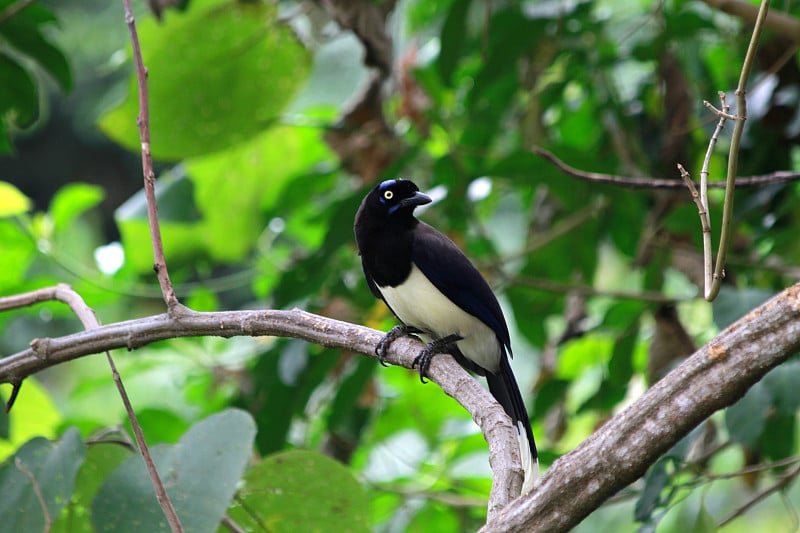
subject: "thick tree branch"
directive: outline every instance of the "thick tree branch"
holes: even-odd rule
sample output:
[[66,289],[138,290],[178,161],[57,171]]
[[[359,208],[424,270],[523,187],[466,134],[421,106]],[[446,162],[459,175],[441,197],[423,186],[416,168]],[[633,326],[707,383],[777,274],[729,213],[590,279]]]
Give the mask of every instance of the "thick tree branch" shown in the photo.
[[[0,382],[15,383],[43,369],[83,356],[117,348],[133,349],[164,339],[193,336],[280,336],[297,338],[327,347],[355,351],[375,358],[375,346],[384,334],[372,329],[316,315],[297,309],[288,311],[274,310],[199,313],[180,306],[171,313],[117,323],[57,338],[34,339],[31,348],[0,360]],[[490,394],[449,356],[444,354],[435,357],[429,371],[429,377],[468,411],[480,428],[489,445],[489,460],[494,476],[488,511],[490,517],[519,495],[522,484],[522,467],[516,443],[517,437],[508,417]],[[409,368],[422,346],[419,342],[409,338],[401,338],[391,345],[386,362]]]
[[496,520],[490,522],[480,531],[487,532],[534,531],[568,531],[611,496],[643,475],[648,467],[672,446],[714,412],[735,402],[770,370],[786,360],[800,349],[800,283],[785,290],[730,326],[657,383],[628,408],[615,416],[576,448],[553,463],[534,490],[503,510]]
[[[489,511],[489,522],[483,531],[565,531],[577,524],[612,495],[640,477],[655,460],[712,413],[737,401],[747,389],[800,348],[800,284],[790,287],[732,325],[661,380],[629,408],[614,417],[578,447],[555,462],[531,493],[506,506],[521,484],[521,469],[515,446],[506,446],[516,438],[506,415],[492,397],[449,356],[435,357],[429,376],[471,413],[490,445],[490,463],[495,473]],[[243,335],[270,335],[294,337],[332,348],[352,350],[375,358],[374,348],[382,335],[379,331],[297,310],[285,311],[276,310],[199,313],[184,309],[178,313],[160,315],[118,323],[62,337],[34,340],[29,349],[0,360],[0,381],[12,383],[48,367],[89,354],[115,348],[133,349],[152,342],[175,337],[210,335],[228,337]],[[389,350],[387,361],[409,368],[421,345],[417,341],[401,337]]]

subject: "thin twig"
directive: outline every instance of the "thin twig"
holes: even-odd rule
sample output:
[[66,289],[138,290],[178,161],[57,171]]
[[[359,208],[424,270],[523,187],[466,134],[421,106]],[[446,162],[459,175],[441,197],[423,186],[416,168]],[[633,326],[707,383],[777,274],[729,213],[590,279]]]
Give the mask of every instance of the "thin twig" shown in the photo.
[[800,473],[800,463],[792,468],[780,475],[778,481],[772,485],[760,491],[747,501],[723,518],[717,523],[717,527],[721,528],[738,517],[745,513],[754,506],[762,501],[772,494],[787,487]]
[[597,297],[606,297],[615,299],[645,301],[666,304],[673,304],[693,298],[691,297],[671,297],[655,291],[645,291],[639,292],[608,289],[599,289],[590,285],[563,283],[543,278],[537,278],[519,275],[507,277],[511,284],[524,286],[543,291],[564,294],[572,292],[579,295]]
[[[109,351],[104,350],[117,388],[129,419],[142,457],[154,487],[157,498],[174,532],[182,532],[183,529],[156,468],[137,417]],[[80,321],[87,331],[99,328],[100,324],[94,312],[85,302],[82,297],[67,284],[58,285],[37,290],[22,294],[0,299],[0,310],[25,306],[48,300],[58,301],[67,304]],[[14,390],[17,391],[23,377],[15,376],[10,382],[17,383]],[[17,396],[13,392],[7,406],[7,411]]]
[[[537,146],[532,146],[531,151],[547,160],[564,173],[575,178],[596,183],[614,185],[634,189],[683,189],[686,185],[680,180],[675,179],[639,178],[585,171],[572,167],[544,148]],[[791,182],[800,180],[800,172],[786,171],[778,171],[768,174],[739,178],[735,180],[736,188],[761,187],[773,184]],[[725,182],[710,182],[707,187],[720,189],[725,187]]]
[[[704,270],[704,297],[708,297],[711,284],[712,265],[711,258],[711,229],[706,195],[706,202],[703,201],[702,194],[698,192],[690,176],[683,166],[679,163],[677,167],[683,180],[690,192],[693,200],[697,207],[701,223],[703,246]],[[701,187],[707,183],[707,170],[705,175],[701,180]],[[725,120],[722,117],[720,121]]]
[[155,196],[155,175],[153,169],[150,142],[149,119],[149,105],[147,83],[148,74],[143,62],[141,51],[130,0],[123,0],[125,12],[125,20],[129,30],[137,76],[139,103],[139,114],[136,119],[140,134],[144,187],[154,259],[154,269],[158,278],[164,300],[170,311],[180,305],[170,280],[165,259]]
[[721,104],[721,110],[717,110],[712,106],[708,105],[716,111],[719,117],[718,122],[710,139],[701,170],[701,183],[700,200],[705,216],[701,215],[701,220],[703,243],[704,275],[704,298],[709,299],[712,283],[712,273],[713,265],[710,220],[709,221],[708,183],[709,169],[711,157],[726,120],[730,117],[730,107],[726,101],[726,96],[724,91],[719,91],[718,94]]
[[762,0],[745,57],[736,91],[737,109],[729,152],[724,202],[719,245],[716,260],[711,288],[706,294],[706,298],[709,302],[714,300],[719,292],[724,274],[725,262],[731,236],[734,195],[738,165],[739,146],[741,141],[747,116],[746,101],[746,91],[747,83],[755,58],[756,49],[763,29],[764,21],[769,10],[769,0]]
[[45,521],[44,532],[47,533],[51,531],[53,522],[46,501],[39,485],[33,473],[27,468],[19,457],[15,457],[15,467],[19,470],[30,480],[35,495],[42,509]]

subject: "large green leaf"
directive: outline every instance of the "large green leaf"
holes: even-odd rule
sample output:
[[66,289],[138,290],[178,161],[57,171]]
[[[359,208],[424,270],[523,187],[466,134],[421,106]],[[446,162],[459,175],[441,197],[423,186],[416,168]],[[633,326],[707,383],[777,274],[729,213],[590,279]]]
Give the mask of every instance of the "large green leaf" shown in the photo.
[[[252,418],[244,411],[231,409],[211,416],[197,423],[173,446],[166,445],[154,447],[152,452],[162,479],[185,529],[194,533],[214,532],[225,513],[251,454],[255,428]],[[132,532],[149,532],[170,531],[140,457],[134,456],[123,463],[105,480],[92,504],[92,521],[97,531]]]
[[[264,212],[273,209],[276,215],[290,214],[293,205],[284,205],[282,194],[286,186],[297,173],[309,168],[327,156],[327,151],[319,139],[319,132],[315,130],[275,126],[250,141],[221,152],[192,158],[186,164],[186,171],[194,185],[196,205],[203,217],[202,230],[204,243],[210,255],[220,261],[239,261],[251,252],[266,223]],[[301,202],[305,204],[310,200],[306,196]]]
[[247,531],[268,531],[272,533],[307,531],[305,532],[370,532],[368,519],[370,507],[364,490],[349,471],[341,464],[316,452],[293,450],[269,456],[246,473],[235,503],[227,513],[233,520]]
[[[139,33],[144,61],[149,73],[151,147],[154,158],[175,160],[205,154],[229,147],[251,137],[267,128],[281,112],[308,75],[310,61],[308,54],[290,29],[277,21],[277,8],[272,3],[207,0],[193,2],[185,13],[169,12],[163,26],[150,19],[141,24]],[[105,115],[100,122],[102,129],[116,141],[131,149],[139,151],[139,134],[135,120],[139,111],[136,79],[132,72],[128,97],[123,104]]]
[[86,451],[77,429],[71,427],[56,444],[42,437],[35,438],[23,445],[14,456],[7,461],[0,471],[0,492],[3,496],[0,500],[0,522],[4,531],[32,532],[45,530],[46,518],[43,505],[46,506],[48,516],[54,520],[72,496],[77,472],[85,457]]

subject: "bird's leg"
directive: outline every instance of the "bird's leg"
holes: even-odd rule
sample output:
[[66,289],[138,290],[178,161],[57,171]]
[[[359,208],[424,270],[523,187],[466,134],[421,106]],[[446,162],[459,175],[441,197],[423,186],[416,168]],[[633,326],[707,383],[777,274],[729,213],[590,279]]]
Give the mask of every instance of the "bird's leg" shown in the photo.
[[426,383],[425,378],[434,355],[441,352],[443,348],[446,348],[458,341],[464,338],[457,334],[452,334],[447,336],[430,342],[426,346],[413,361],[412,365],[412,369],[419,365],[419,373],[421,382]]
[[416,333],[422,333],[419,329],[409,326],[401,324],[393,327],[376,345],[375,352],[382,366],[388,366],[385,362],[385,358],[389,347],[394,341],[401,337]]

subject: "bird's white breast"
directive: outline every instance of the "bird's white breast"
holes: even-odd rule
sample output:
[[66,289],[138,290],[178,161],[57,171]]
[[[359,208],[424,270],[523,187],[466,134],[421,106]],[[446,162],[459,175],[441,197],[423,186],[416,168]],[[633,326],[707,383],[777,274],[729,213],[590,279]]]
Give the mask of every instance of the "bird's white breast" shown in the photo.
[[464,338],[456,343],[462,354],[484,368],[496,373],[499,368],[500,344],[494,331],[478,318],[464,311],[438,290],[416,266],[412,265],[411,273],[403,283],[395,287],[378,287],[385,301],[404,324],[415,327],[427,333],[434,340],[454,333]]

